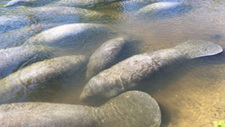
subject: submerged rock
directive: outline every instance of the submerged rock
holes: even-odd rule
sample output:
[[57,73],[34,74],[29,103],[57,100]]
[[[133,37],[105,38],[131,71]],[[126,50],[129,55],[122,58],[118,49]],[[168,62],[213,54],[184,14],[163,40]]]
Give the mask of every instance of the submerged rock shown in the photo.
[[56,27],[42,32],[32,37],[25,42],[24,45],[46,45],[54,47],[58,47],[63,48],[80,50],[81,51],[88,48],[97,46],[107,39],[110,35],[111,36],[110,31],[106,26],[102,25],[94,24],[82,23],[78,23],[76,24],[69,24]]
[[0,106],[0,126],[49,126],[60,127],[64,126],[83,127],[159,127],[161,123],[161,113],[158,105],[156,101],[149,95],[145,93],[137,91],[131,91],[123,94],[111,100],[105,104],[100,107],[91,107],[85,106],[64,104],[42,103],[24,103],[6,104]]
[[[70,78],[77,80],[79,80],[76,78],[80,77],[82,69],[84,69],[86,66],[88,59],[84,56],[66,56],[62,57],[59,57],[38,62],[31,65],[23,68],[17,71],[6,77],[0,81],[0,104],[4,103],[19,102],[30,100],[33,97],[30,95],[36,92],[41,92],[42,94],[46,94],[46,96],[52,96],[50,95],[54,92],[64,91],[63,90],[64,85],[68,82]],[[35,99],[36,102],[39,99]]]
[[88,102],[97,98],[109,99],[123,92],[138,86],[138,83],[144,79],[148,78],[160,69],[168,65],[182,61],[195,58],[206,56],[214,55],[219,53],[223,51],[221,46],[212,42],[195,40],[189,40],[191,41],[184,42],[173,48],[161,50],[149,53],[145,53],[138,55],[133,56],[115,65],[108,69],[101,72],[97,75],[90,79],[84,88],[82,93],[80,99],[86,102]]
[[124,50],[133,50],[131,49],[125,49],[128,48],[129,43],[132,43],[133,41],[133,40],[121,37],[118,38],[114,39],[113,39],[106,42],[101,45],[92,55],[89,60],[89,62],[87,68],[86,76],[86,80],[90,79],[92,77],[105,69],[109,68],[110,67],[120,61],[124,59],[129,56],[126,56],[127,54],[124,55]]
[[157,3],[150,4],[142,8],[134,14],[135,16],[139,18],[144,19],[154,20],[167,18],[181,15],[190,10],[192,7],[181,3],[179,2],[155,2]]

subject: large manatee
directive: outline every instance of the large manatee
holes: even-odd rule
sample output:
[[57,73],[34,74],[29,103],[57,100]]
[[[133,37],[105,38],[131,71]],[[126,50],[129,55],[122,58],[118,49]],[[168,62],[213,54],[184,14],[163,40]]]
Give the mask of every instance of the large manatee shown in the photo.
[[93,107],[77,105],[62,104],[46,103],[36,103],[38,102],[5,104],[0,106],[0,126],[15,126],[19,127],[24,126],[28,127],[35,126],[45,127],[49,126],[60,127],[118,127],[159,127],[161,123],[161,113],[158,105],[156,101],[149,95],[145,93],[138,91],[131,91],[123,94],[111,100],[103,105],[99,107]]
[[27,45],[33,44],[40,45],[46,45],[54,47],[58,47],[70,49],[77,49],[84,50],[84,49],[92,47],[97,46],[107,39],[108,39],[109,36],[111,36],[110,31],[105,25],[91,24],[87,23],[78,23],[76,24],[69,24],[56,27],[42,32],[34,36],[27,40],[24,44]]
[[219,53],[223,51],[221,46],[212,42],[206,41],[190,40],[180,44],[173,48],[161,50],[149,53],[145,53],[138,55],[133,56],[123,61],[122,61],[108,69],[101,72],[97,75],[90,79],[84,88],[82,93],[80,99],[87,102],[93,99],[97,98],[101,98],[106,99],[111,98],[125,91],[133,88],[138,85],[141,80],[148,78],[155,72],[164,67],[171,64],[183,61],[184,60],[191,59],[199,57],[214,55]]
[[39,61],[46,59],[52,58],[59,55],[62,52],[58,52],[61,50],[54,49],[49,47],[39,46],[35,46],[22,46],[10,48],[0,50],[0,72],[0,79],[1,79],[6,76],[21,68],[25,65],[26,65]]
[[141,18],[152,20],[167,18],[177,16],[186,12],[190,10],[192,7],[181,3],[179,2],[155,2],[157,3],[150,4],[142,8],[134,14],[136,17]]
[[134,41],[125,37],[118,37],[120,38],[113,39],[106,42],[99,47],[92,55],[89,60],[87,68],[86,76],[86,80],[88,80],[89,79],[103,70],[108,68],[115,64],[121,60],[129,56],[123,56],[124,49],[125,50],[132,50],[130,49],[125,49],[128,47],[129,43],[131,43]]
[[[0,103],[6,103],[15,102],[26,101],[32,99],[32,94],[35,94],[35,92],[42,92],[42,94],[46,94],[46,96],[51,96],[52,93],[55,92],[63,91],[65,86],[64,86],[69,80],[71,78],[74,80],[79,80],[77,79],[81,74],[80,70],[81,71],[85,68],[88,60],[85,56],[65,56],[61,57],[58,57],[38,62],[31,65],[23,68],[4,78],[0,81]],[[36,97],[35,101],[39,100]],[[75,73],[79,72],[79,74]],[[58,90],[60,91],[55,91]]]
[[82,7],[86,7],[91,6],[102,3],[109,3],[114,2],[119,0],[13,0],[11,1],[4,6],[7,7],[19,5],[24,5],[28,6],[32,5],[33,6],[42,5],[53,2],[57,4],[58,5],[71,6]]

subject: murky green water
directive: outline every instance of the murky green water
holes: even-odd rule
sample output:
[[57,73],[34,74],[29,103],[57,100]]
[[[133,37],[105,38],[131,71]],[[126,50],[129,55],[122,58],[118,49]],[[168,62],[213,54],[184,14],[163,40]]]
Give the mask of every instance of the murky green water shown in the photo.
[[[162,113],[162,127],[213,127],[213,121],[217,121],[225,119],[225,79],[225,56],[224,52],[219,55],[195,59],[178,65],[172,66],[156,74],[148,80],[143,82],[142,87],[138,89],[149,93],[159,103]],[[118,3],[114,3],[104,6],[100,6],[89,9],[103,13],[105,16],[99,20],[98,18],[88,21],[84,19],[77,22],[91,22],[105,24],[112,28],[117,35],[129,35],[142,42],[138,48],[140,53],[144,52],[153,51],[160,49],[172,47],[189,39],[199,39],[212,41],[221,45],[225,50],[225,7],[225,2],[218,0],[183,0],[184,3],[192,6],[194,8],[186,13],[168,18],[157,20],[144,20],[135,18],[133,14],[140,6],[134,4]],[[85,82],[81,81],[71,88],[61,95],[57,95],[57,99],[47,98],[46,101],[50,101],[63,103],[82,104],[78,99]],[[0,0],[0,16],[9,15],[23,15],[22,11],[26,11],[27,7],[7,9],[2,6],[8,2],[7,0]],[[23,42],[18,43],[15,41],[8,45],[3,48],[18,46],[22,44]],[[94,48],[82,53],[89,56],[97,48]],[[74,52],[68,52],[68,54],[77,54]]]

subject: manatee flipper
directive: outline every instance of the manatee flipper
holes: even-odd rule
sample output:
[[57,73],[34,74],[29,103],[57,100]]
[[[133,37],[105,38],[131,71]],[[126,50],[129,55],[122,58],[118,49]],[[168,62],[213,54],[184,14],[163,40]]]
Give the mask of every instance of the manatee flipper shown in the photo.
[[25,103],[19,103],[5,104],[0,106],[0,126],[49,126],[60,127],[64,126],[83,127],[159,127],[161,123],[161,114],[160,109],[156,101],[149,95],[145,93],[138,91],[131,91],[123,94],[111,100],[105,104],[100,107],[94,107],[77,105],[46,103],[35,102]]
[[186,55],[187,59],[191,59],[201,57],[215,55],[222,52],[223,50],[223,48],[219,45],[215,43],[209,41],[199,40],[189,40],[187,41],[182,43],[176,46],[175,49],[177,50],[181,53]]

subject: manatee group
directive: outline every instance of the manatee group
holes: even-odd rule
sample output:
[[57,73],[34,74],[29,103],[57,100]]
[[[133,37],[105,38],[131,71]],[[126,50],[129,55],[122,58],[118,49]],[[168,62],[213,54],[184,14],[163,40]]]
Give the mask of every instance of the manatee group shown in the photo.
[[92,107],[77,105],[62,104],[30,102],[31,103],[21,103],[5,104],[0,106],[0,126],[49,126],[60,127],[64,126],[83,127],[132,127],[159,127],[161,122],[161,113],[158,105],[156,101],[149,95],[145,93],[137,91],[131,91],[123,94],[111,100],[103,105],[99,107]]
[[43,93],[46,93],[51,94],[51,89],[55,88],[59,88],[63,89],[63,85],[65,85],[71,78],[74,80],[79,80],[79,77],[81,77],[81,72],[84,68],[88,61],[87,57],[80,55],[76,55],[72,56],[66,56],[58,57],[34,63],[15,72],[0,80],[0,102],[1,104],[5,103],[20,102],[29,100],[29,94],[31,94],[38,91],[43,91]]
[[121,93],[131,89],[137,86],[140,81],[149,77],[160,69],[168,65],[178,62],[190,59],[206,56],[214,55],[219,53],[223,51],[221,46],[212,42],[207,41],[195,40],[190,40],[180,44],[173,48],[160,50],[153,52],[136,55],[126,59],[113,66],[112,67],[101,72],[97,75],[90,79],[84,88],[82,93],[80,97],[81,100],[88,102],[97,98],[109,99],[118,95]]

